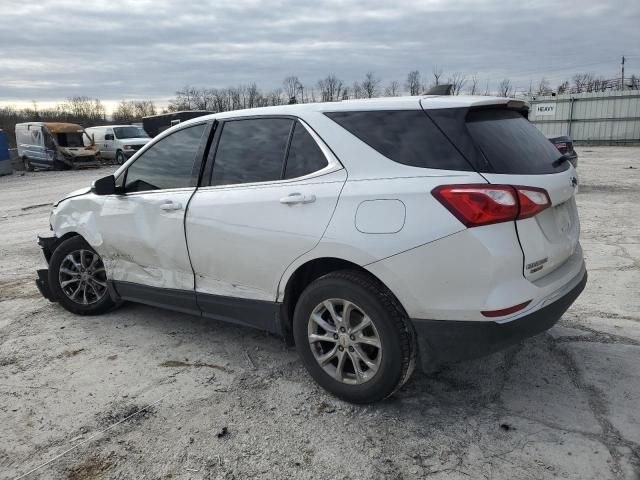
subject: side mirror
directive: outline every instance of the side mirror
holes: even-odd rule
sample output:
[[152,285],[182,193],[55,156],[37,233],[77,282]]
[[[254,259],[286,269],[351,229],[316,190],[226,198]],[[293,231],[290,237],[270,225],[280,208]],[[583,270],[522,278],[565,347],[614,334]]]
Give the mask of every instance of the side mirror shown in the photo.
[[105,134],[105,141],[108,140],[114,140],[114,134]]
[[94,181],[92,185],[92,191],[97,195],[111,195],[116,193],[115,177],[112,174]]

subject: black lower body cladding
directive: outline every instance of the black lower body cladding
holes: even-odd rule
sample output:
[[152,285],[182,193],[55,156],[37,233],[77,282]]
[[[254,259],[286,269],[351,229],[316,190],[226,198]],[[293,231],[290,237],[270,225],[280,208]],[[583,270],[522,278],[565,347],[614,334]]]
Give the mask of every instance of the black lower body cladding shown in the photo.
[[499,323],[492,321],[457,321],[412,319],[417,335],[422,369],[427,372],[442,364],[477,358],[496,352],[547,330],[555,325],[584,289],[587,281],[586,270],[577,284],[563,296],[552,303],[524,316],[505,323]]

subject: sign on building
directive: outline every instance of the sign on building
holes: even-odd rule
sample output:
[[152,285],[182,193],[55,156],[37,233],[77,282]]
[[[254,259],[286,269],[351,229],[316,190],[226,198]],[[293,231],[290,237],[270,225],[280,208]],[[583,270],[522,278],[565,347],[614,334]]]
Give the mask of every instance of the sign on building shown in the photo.
[[535,105],[535,113],[536,117],[541,116],[554,116],[556,111],[556,103],[541,103]]

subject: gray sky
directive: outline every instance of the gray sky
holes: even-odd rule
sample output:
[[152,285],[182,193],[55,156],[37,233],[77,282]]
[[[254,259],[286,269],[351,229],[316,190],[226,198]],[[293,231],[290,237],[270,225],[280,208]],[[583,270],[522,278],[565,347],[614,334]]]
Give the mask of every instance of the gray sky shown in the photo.
[[544,75],[555,85],[580,70],[611,78],[619,75],[620,54],[628,55],[627,73],[640,73],[640,0],[517,1],[513,0],[443,0],[390,2],[302,0],[168,1],[161,0],[51,1],[0,0],[0,103],[11,103],[59,101],[70,95],[85,95],[112,101],[143,98],[168,99],[182,85],[221,87],[254,81],[263,89],[279,87],[284,77],[295,73],[309,87],[330,72],[350,84],[371,70],[385,83],[398,79],[403,85],[407,72],[415,68],[428,75],[435,63],[445,69],[444,77],[453,72],[478,73],[483,89],[488,79],[493,85],[506,76],[518,87],[525,88]]

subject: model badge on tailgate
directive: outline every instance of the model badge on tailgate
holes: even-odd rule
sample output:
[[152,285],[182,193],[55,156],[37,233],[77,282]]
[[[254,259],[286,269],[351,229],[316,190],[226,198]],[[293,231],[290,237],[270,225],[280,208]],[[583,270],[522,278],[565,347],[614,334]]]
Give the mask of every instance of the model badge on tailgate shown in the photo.
[[530,273],[534,273],[539,271],[543,268],[544,262],[545,264],[548,260],[548,256],[544,258],[528,264],[527,263],[526,268]]

